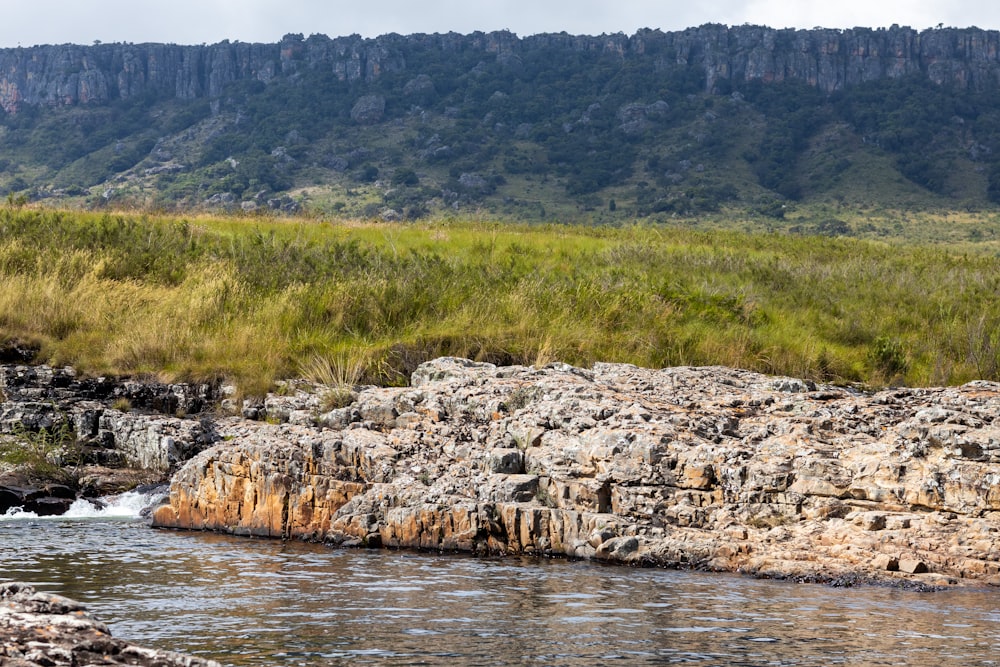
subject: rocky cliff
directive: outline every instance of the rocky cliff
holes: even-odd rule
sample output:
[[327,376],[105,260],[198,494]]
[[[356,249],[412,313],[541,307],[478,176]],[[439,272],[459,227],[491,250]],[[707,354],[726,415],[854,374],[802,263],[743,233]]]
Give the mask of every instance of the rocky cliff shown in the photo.
[[0,107],[12,113],[24,105],[98,104],[138,98],[177,99],[218,98],[233,81],[268,82],[279,76],[291,76],[308,69],[325,71],[345,81],[372,81],[387,73],[412,71],[413,77],[426,73],[410,62],[449,57],[451,52],[481,52],[483,60],[494,59],[514,67],[525,53],[539,49],[605,53],[624,60],[651,59],[659,69],[691,68],[704,77],[710,91],[722,82],[801,80],[828,92],[866,81],[918,73],[938,83],[978,89],[994,85],[1000,80],[1000,33],[976,28],[915,31],[909,28],[830,30],[779,30],[756,26],[707,25],[678,32],[643,30],[630,37],[623,34],[592,36],[545,34],[521,38],[508,32],[401,36],[387,35],[376,38],[286,35],[278,44],[223,43],[197,46],[165,44],[113,44],[37,46],[0,49]]
[[978,382],[955,388],[895,389],[868,395],[802,381],[722,368],[643,369],[625,365],[597,364],[591,371],[557,364],[542,368],[504,367],[442,358],[419,367],[409,388],[365,388],[347,406],[323,412],[324,389],[303,387],[245,410],[272,423],[230,417],[215,424],[223,441],[192,458],[173,478],[169,503],[154,512],[157,526],[221,530],[239,534],[314,539],[339,544],[503,554],[561,555],[626,563],[702,568],[825,581],[909,581],[932,585],[1000,581],[1000,385]]
[[220,667],[218,662],[184,656],[166,651],[138,647],[120,639],[113,638],[107,626],[91,616],[83,605],[73,600],[57,595],[39,592],[29,585],[18,583],[2,583],[0,587],[0,667],[48,667],[86,665],[126,665],[156,667]]

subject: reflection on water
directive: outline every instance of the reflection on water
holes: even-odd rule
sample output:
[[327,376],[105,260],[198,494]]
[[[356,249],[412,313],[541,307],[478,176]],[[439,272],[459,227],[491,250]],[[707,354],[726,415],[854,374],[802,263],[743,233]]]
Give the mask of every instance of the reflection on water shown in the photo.
[[992,665],[1000,663],[1000,596],[990,590],[918,593],[879,588],[843,589],[752,580],[734,576],[623,568],[554,560],[494,560],[379,551],[332,550],[316,545],[153,530],[136,521],[82,520],[0,522],[0,580],[20,580],[85,601],[119,638],[211,657],[233,665],[426,664],[510,665],[672,664],[705,665]]

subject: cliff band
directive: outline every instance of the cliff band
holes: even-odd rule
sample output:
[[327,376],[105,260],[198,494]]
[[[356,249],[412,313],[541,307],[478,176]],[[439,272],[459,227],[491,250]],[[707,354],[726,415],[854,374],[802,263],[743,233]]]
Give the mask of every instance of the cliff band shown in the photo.
[[984,89],[1000,82],[1000,31],[948,28],[917,31],[907,27],[799,30],[710,24],[677,32],[644,29],[633,35],[574,36],[563,33],[519,37],[509,32],[400,35],[392,34],[375,38],[287,35],[277,44],[253,44],[227,41],[213,45],[135,44],[52,45],[0,49],[0,108],[13,113],[25,105],[103,104],[113,100],[219,98],[229,84],[239,81],[269,82],[276,77],[310,69],[329,72],[341,80],[370,82],[389,72],[408,72],[408,59],[460,52],[482,52],[482,57],[516,67],[520,54],[539,49],[606,53],[624,60],[651,59],[659,69],[691,68],[705,77],[707,91],[713,91],[721,80],[768,82],[799,79],[828,93],[858,83],[915,74],[962,89]]

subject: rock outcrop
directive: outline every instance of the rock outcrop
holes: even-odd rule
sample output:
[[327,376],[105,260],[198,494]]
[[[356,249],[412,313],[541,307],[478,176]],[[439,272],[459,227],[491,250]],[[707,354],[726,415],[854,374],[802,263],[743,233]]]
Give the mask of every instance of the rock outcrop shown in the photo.
[[57,595],[38,592],[29,585],[17,583],[0,583],[0,664],[4,667],[47,667],[89,665],[129,665],[155,667],[220,667],[218,662],[189,657],[165,651],[139,647],[112,637],[106,625],[90,616],[85,607],[76,601]]
[[[217,404],[219,390],[213,385],[166,384],[114,378],[78,378],[72,369],[15,364],[0,366],[0,449],[20,449],[22,457],[0,457],[0,515],[15,506],[40,515],[63,514],[78,495],[93,497],[118,492],[139,484],[165,482],[170,471],[217,439],[210,421],[199,413]],[[4,458],[22,459],[21,466],[4,465]]]
[[504,554],[561,555],[626,563],[700,568],[823,581],[909,581],[927,585],[998,581],[1000,558],[1000,385],[977,382],[954,388],[894,389],[871,394],[726,368],[642,369],[627,365],[597,364],[591,371],[557,364],[542,368],[502,367],[449,358],[420,365],[409,388],[363,388],[351,405],[323,413],[322,387],[274,397],[250,411],[283,425],[229,418],[215,424],[223,441],[192,458],[173,478],[169,503],[154,512],[157,526],[219,530],[240,534],[319,540],[337,544]]
[[[982,89],[1000,82],[1000,33],[976,28],[915,31],[909,27],[793,30],[744,25],[731,27],[712,24],[677,32],[643,29],[631,37],[623,34],[588,36],[544,34],[520,38],[509,32],[454,34],[385,35],[376,38],[287,35],[278,44],[253,44],[225,41],[214,45],[135,44],[53,45],[0,49],[0,108],[13,113],[25,105],[103,104],[111,101],[143,98],[176,99],[220,98],[230,84],[241,81],[267,82],[307,70],[326,72],[341,81],[373,82],[386,73],[407,72],[408,59],[423,62],[430,58],[450,58],[452,54],[478,52],[508,68],[518,69],[525,56],[537,50],[606,54],[624,60],[651,59],[658,70],[691,69],[705,78],[707,90],[714,90],[720,82],[801,80],[828,92],[865,81],[916,74],[956,87]],[[433,80],[422,81],[423,90],[433,90]],[[411,71],[417,77],[427,72]]]

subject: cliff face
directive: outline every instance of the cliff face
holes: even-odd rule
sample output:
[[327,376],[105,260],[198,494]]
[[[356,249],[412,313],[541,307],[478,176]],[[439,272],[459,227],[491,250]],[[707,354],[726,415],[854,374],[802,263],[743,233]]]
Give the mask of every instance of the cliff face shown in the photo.
[[317,393],[271,398],[265,408],[269,420],[288,420],[281,425],[234,419],[216,424],[226,441],[197,455],[174,476],[169,503],[155,512],[159,526],[230,531],[239,534],[317,539],[343,544],[511,554],[551,554],[632,563],[685,566],[812,579],[909,579],[932,584],[991,581],[1000,575],[1000,486],[1000,387],[983,382],[950,389],[896,390],[865,396],[795,380],[721,368],[648,370],[600,363],[591,371],[556,365],[542,369],[494,366],[443,358],[420,366],[409,389],[364,389],[353,405],[320,415]]
[[651,58],[660,68],[692,68],[704,74],[709,91],[723,82],[802,80],[829,93],[860,82],[919,73],[938,83],[978,89],[1000,82],[1000,33],[972,28],[917,31],[907,28],[832,30],[777,30],[764,27],[708,25],[679,32],[643,30],[630,37],[624,35],[580,36],[545,34],[521,38],[507,32],[400,36],[390,35],[373,38],[287,35],[279,44],[218,43],[213,45],[113,44],[40,46],[0,50],[0,107],[10,113],[25,105],[97,104],[140,97],[191,99],[220,97],[226,85],[238,81],[267,81],[308,68],[319,69],[347,81],[372,81],[387,72],[407,71],[407,52],[445,58],[455,51],[473,51],[508,63],[536,48],[604,53],[625,59]]
[[633,40],[664,44],[675,51],[678,62],[698,67],[705,71],[709,90],[722,80],[771,82],[798,79],[829,93],[859,83],[920,73],[936,83],[954,85],[962,89],[980,89],[1000,82],[998,60],[999,32],[976,29],[939,29],[920,32],[907,28],[832,30],[780,30],[751,26],[729,28],[709,25],[679,33],[640,32]]
[[[78,495],[93,497],[119,492],[140,483],[164,482],[169,471],[215,441],[209,421],[192,418],[215,401],[215,388],[210,385],[167,385],[110,378],[78,378],[72,369],[0,364],[0,446],[33,452],[26,466],[9,465],[0,459],[0,514],[16,507],[41,515],[60,514],[66,511]],[[40,464],[39,458],[62,467]]]
[[351,37],[333,40],[321,36],[303,40],[291,36],[277,44],[222,43],[206,46],[187,46],[156,44],[103,44],[91,46],[62,45],[0,50],[0,106],[9,113],[25,105],[98,104],[147,96],[163,99],[215,98],[221,95],[225,86],[237,81],[258,81],[266,83],[276,76],[291,73],[302,67],[323,67],[346,80],[371,79],[387,69],[400,66],[397,57],[387,51],[380,41]]

